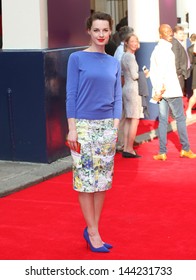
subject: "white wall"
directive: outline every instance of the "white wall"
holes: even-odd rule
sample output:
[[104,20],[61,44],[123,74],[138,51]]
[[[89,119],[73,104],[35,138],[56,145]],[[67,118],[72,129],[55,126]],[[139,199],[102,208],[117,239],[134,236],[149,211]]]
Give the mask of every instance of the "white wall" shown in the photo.
[[131,11],[131,13],[128,13],[128,22],[129,26],[133,27],[135,32],[139,38],[140,42],[154,42],[158,41],[159,37],[158,28],[160,23],[159,20],[159,0],[150,0],[146,1],[142,0],[128,0],[128,11]]
[[[182,23],[182,24],[185,28],[185,31],[191,35],[192,33],[196,33],[196,24],[195,7],[195,0],[176,0],[177,6],[177,16],[180,17],[181,17]],[[189,13],[189,24],[186,23],[186,13]]]
[[177,12],[177,17],[180,17],[183,24],[185,22],[186,20],[185,16],[188,11],[187,5],[187,1],[189,0],[176,0]]
[[192,33],[196,33],[196,22],[195,7],[195,0],[183,0],[187,2],[187,9],[189,13],[189,34],[191,35]]
[[2,0],[2,12],[3,44],[3,49],[39,49],[46,48],[48,43],[47,24],[47,0]]

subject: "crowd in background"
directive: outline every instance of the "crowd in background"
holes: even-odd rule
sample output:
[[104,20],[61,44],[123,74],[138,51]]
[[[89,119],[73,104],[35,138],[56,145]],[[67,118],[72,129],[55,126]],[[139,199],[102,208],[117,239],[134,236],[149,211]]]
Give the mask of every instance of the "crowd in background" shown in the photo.
[[[189,39],[186,35],[183,26],[177,25],[173,27],[172,51],[173,51],[175,55],[175,60],[176,70],[183,95],[188,101],[188,106],[185,113],[187,118],[192,118],[192,110],[195,110],[194,106],[196,103],[196,72],[195,68],[196,62],[196,34],[191,34]],[[116,26],[116,31],[112,34],[108,43],[105,49],[107,54],[111,55],[118,59],[121,63],[121,67],[126,71],[125,66],[125,62],[127,59],[122,59],[124,52],[126,52],[124,44],[125,41],[132,32],[134,35],[134,28],[129,26],[128,25],[128,17],[127,12],[124,18],[122,18]],[[132,120],[132,130],[129,131],[129,139],[132,143],[127,152],[126,147],[124,150],[124,141],[127,142],[125,138],[125,132],[127,136],[127,130],[124,126],[126,122],[125,117],[125,111],[124,109],[120,124],[119,131],[117,147],[117,151],[123,151],[123,157],[139,157],[136,153],[133,148],[136,143],[133,139],[136,135],[137,131],[137,127],[139,123],[139,119],[143,117],[148,117],[148,109],[146,114],[140,115],[140,117],[134,118],[129,118],[129,120]],[[140,74],[138,69],[138,74],[137,79],[134,79],[131,73],[130,69],[134,69],[135,66],[129,61],[130,68],[128,71],[132,80],[130,79],[128,83],[131,84],[138,82],[138,91],[137,95],[140,96],[140,92],[139,87],[141,88],[141,79],[139,79]],[[124,74],[122,69],[122,86],[125,93],[125,89],[127,86],[127,82],[125,85]],[[127,108],[128,99],[125,99],[125,95],[123,95],[123,108]],[[146,68],[144,72],[147,79],[151,73]],[[132,110],[137,107],[137,102],[134,100],[132,100],[133,104]],[[148,94],[149,95],[147,86],[145,85],[146,98],[148,98]],[[134,96],[134,90],[130,90],[130,96]],[[148,100],[146,99],[142,104],[147,104]],[[138,50],[139,48],[139,38],[138,40]],[[138,124],[133,126],[133,125],[134,122]],[[135,51],[134,53],[134,59],[135,57]],[[127,73],[125,73],[125,74],[127,78]],[[134,133],[130,132],[134,130]],[[137,63],[137,60],[134,61]]]

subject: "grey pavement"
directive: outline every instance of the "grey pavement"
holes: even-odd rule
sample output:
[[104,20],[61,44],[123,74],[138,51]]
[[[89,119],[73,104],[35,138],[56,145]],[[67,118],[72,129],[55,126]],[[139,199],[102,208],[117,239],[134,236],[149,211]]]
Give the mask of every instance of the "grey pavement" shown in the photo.
[[[33,185],[37,184],[53,177],[67,172],[72,169],[72,163],[71,156],[66,157],[49,164],[24,162],[4,161],[0,161],[0,197],[6,196],[12,193],[23,189]],[[150,141],[156,138],[158,134],[157,133],[157,129],[145,133],[137,136],[135,141],[140,144]],[[176,122],[172,121],[168,126],[168,131],[176,131]],[[192,124],[196,122],[196,113],[191,119],[187,119],[187,125]]]
[[8,161],[0,161],[0,197],[5,196],[17,191],[28,187],[33,185],[44,181],[50,178],[61,174],[67,172],[71,170],[71,156],[63,158],[49,164],[41,163],[20,162]]

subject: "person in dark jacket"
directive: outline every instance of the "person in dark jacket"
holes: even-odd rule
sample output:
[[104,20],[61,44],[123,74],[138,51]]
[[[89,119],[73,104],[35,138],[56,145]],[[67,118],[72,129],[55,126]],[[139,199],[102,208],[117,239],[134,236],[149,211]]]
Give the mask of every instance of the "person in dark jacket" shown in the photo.
[[186,114],[187,118],[191,118],[192,116],[191,111],[196,102],[196,34],[192,34],[190,38],[192,44],[191,45],[188,49],[188,53],[190,60],[191,65],[191,69],[192,87],[193,93],[189,100],[188,107],[186,111]]
[[175,55],[175,62],[177,75],[179,80],[182,91],[184,92],[185,82],[186,79],[188,78],[190,74],[188,62],[188,56],[186,52],[184,45],[183,47],[184,35],[184,29],[182,26],[178,26],[178,25],[174,27],[173,32],[174,35],[172,41],[172,49]]

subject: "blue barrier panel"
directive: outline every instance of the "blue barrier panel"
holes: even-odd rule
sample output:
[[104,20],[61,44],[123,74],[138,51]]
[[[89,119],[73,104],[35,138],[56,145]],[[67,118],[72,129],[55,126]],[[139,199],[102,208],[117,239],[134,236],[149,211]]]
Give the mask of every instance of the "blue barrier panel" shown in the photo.
[[0,146],[0,160],[22,161],[33,162],[49,163],[66,156],[70,154],[69,149],[64,144],[68,128],[66,118],[65,103],[66,93],[65,89],[66,81],[66,73],[67,61],[70,54],[76,49],[68,49],[38,50],[25,51],[27,50],[11,51],[4,50],[0,52]]

